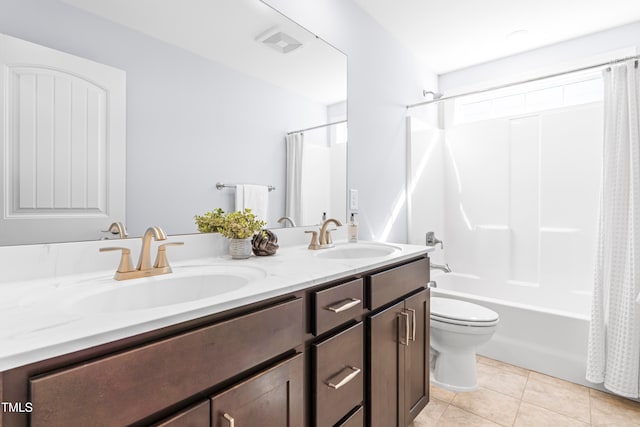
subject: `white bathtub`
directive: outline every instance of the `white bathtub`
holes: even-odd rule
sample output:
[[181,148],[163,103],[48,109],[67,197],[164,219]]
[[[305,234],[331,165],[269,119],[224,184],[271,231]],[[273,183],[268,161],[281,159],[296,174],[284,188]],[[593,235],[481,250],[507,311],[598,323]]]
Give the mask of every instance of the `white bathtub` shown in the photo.
[[[589,316],[583,313],[576,313],[552,308],[526,304],[521,301],[510,301],[494,296],[484,296],[478,294],[496,292],[499,288],[483,285],[480,281],[471,277],[454,273],[442,274],[432,270],[432,280],[437,281],[437,288],[432,289],[432,296],[453,298],[480,304],[499,313],[500,321],[492,340],[480,348],[478,353],[488,357],[577,383],[593,387],[595,386],[585,380],[585,374],[589,320]],[[514,299],[519,295],[510,292],[504,292]],[[559,301],[553,300],[551,305],[557,305]],[[526,298],[526,291],[521,297]],[[567,303],[575,304],[574,300]],[[584,304],[579,305],[584,309]]]

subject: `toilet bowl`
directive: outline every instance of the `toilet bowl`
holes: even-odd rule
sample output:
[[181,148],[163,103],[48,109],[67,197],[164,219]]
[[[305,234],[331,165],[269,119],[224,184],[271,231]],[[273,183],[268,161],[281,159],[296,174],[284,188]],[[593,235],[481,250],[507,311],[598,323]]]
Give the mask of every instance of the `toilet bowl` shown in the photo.
[[476,364],[476,351],[477,347],[489,341],[494,333],[499,320],[498,313],[479,305],[449,298],[431,297],[430,327],[431,353],[430,359],[431,383],[448,390],[459,392],[474,391],[477,387]]

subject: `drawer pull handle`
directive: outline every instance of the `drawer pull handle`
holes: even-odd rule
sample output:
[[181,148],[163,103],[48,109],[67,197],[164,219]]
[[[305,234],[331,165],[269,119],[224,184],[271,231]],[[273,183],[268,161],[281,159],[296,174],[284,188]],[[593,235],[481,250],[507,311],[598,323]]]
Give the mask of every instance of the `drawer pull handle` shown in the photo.
[[399,315],[405,318],[405,341],[400,343],[406,346],[409,346],[410,334],[410,318],[409,314],[405,312],[400,312]]
[[415,341],[416,337],[416,310],[407,308],[406,310],[412,313],[412,322],[411,335],[410,339],[411,341]]
[[228,421],[229,427],[234,427],[235,423],[235,422],[234,418],[227,413],[225,413],[224,412],[223,417]]
[[[361,369],[351,366],[347,366],[337,375],[329,380],[327,383],[328,386],[336,390],[345,385],[355,378],[361,371]],[[347,373],[347,375],[343,374]]]
[[355,298],[349,298],[335,305],[329,306],[326,307],[326,309],[335,313],[340,313],[360,304],[362,300]]

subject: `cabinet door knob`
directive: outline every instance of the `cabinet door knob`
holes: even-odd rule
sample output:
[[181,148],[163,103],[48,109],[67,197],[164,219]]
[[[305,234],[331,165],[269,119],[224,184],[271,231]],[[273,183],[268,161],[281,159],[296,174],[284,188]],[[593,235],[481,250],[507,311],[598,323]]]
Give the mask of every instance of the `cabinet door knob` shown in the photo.
[[234,418],[227,413],[225,413],[224,412],[223,417],[228,421],[229,427],[235,427],[235,422]]
[[[355,378],[361,371],[359,368],[351,366],[347,366],[337,375],[329,380],[327,383],[328,386],[334,389],[338,389],[345,385]],[[343,374],[348,373],[345,375]]]
[[350,298],[330,306],[325,307],[326,309],[335,313],[339,313],[349,309],[361,303],[361,300],[356,298]]
[[400,343],[406,346],[409,346],[410,334],[410,318],[409,314],[405,312],[400,312],[399,315],[405,318],[405,339],[404,343],[402,342]]
[[411,321],[412,325],[411,330],[411,337],[409,338],[411,341],[415,341],[416,337],[416,310],[414,309],[407,308],[406,310],[410,312],[411,312],[412,319]]

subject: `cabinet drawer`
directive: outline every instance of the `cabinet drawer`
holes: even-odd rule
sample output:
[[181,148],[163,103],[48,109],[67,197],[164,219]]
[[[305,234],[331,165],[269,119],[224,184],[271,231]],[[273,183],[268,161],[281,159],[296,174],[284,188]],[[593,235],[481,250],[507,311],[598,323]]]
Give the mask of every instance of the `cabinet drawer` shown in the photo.
[[313,396],[314,406],[314,418],[316,426],[332,426],[363,401],[364,369],[364,329],[362,321],[354,326],[323,341],[312,345],[314,388]]
[[304,330],[303,312],[304,308],[302,299],[294,299],[268,308],[127,351],[88,362],[63,370],[30,379],[30,394],[34,410],[31,414],[31,426],[108,425],[128,425],[193,395],[299,345],[302,341]]
[[154,424],[153,427],[210,427],[210,405],[209,401],[206,401],[183,411],[157,424]]
[[363,279],[357,279],[352,281],[320,291],[314,292],[312,296],[313,311],[312,312],[312,334],[317,335],[329,330],[361,314],[364,310],[363,293]]
[[303,408],[304,404],[303,391],[303,357],[301,353],[251,377],[216,395],[211,397],[211,427],[248,426],[262,426],[303,427]]
[[364,427],[364,410],[361,405],[356,411],[347,418],[336,426],[343,427]]
[[429,280],[429,261],[427,257],[383,272],[371,275],[367,277],[367,287],[369,299],[369,308],[373,310],[381,306],[397,299],[421,287],[426,286]]

